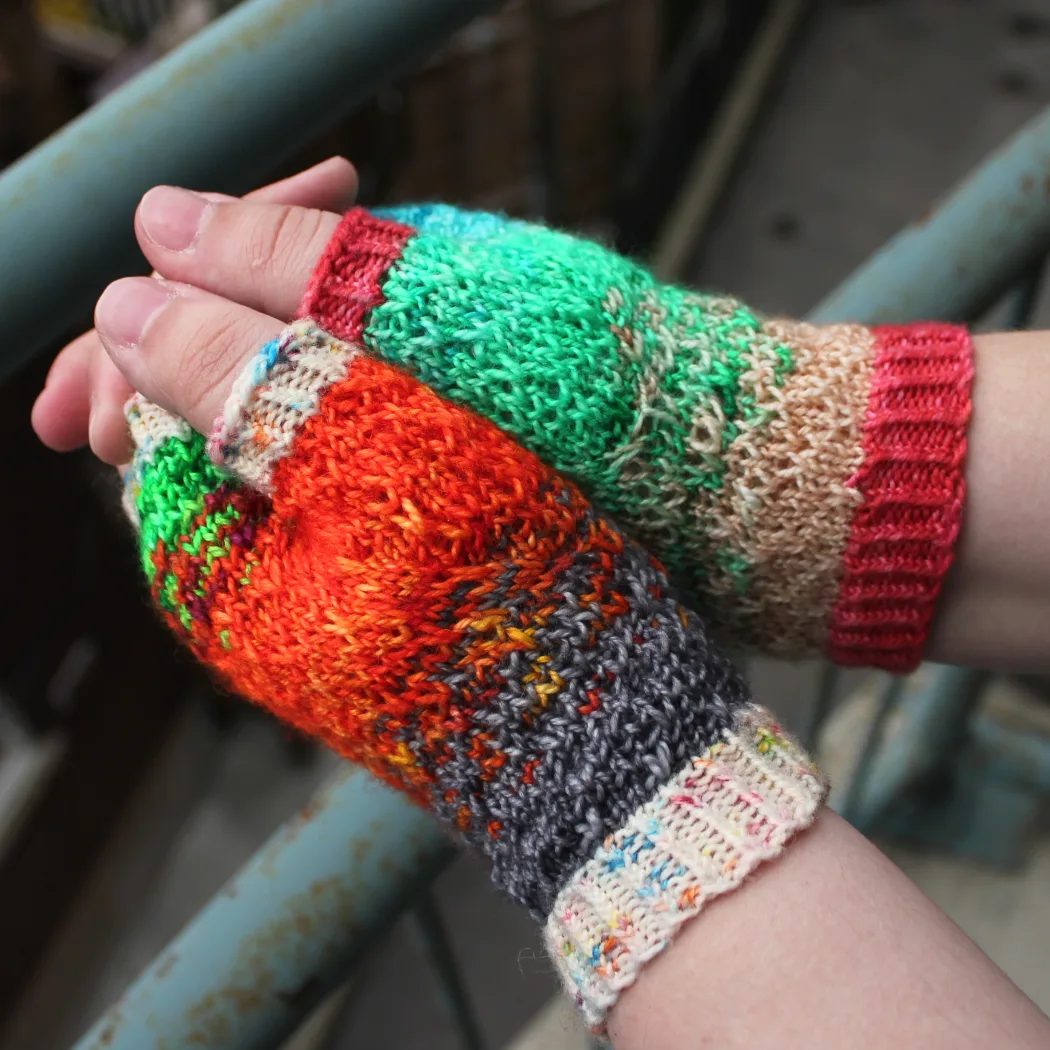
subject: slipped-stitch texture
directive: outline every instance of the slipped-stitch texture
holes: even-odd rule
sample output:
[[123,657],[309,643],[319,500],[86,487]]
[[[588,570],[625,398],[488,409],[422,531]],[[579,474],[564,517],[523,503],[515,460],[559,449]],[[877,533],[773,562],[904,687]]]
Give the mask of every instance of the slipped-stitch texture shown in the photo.
[[710,641],[701,619],[672,600],[661,566],[592,509],[580,492],[488,421],[443,399],[413,378],[302,321],[263,348],[243,372],[210,439],[139,398],[128,405],[137,454],[127,477],[126,503],[140,531],[141,559],[155,601],[169,625],[228,686],[358,762],[429,808],[491,860],[494,882],[548,923],[547,939],[566,984],[598,1027],[618,993],[707,900],[740,884],[746,874],[812,821],[826,793],[824,779],[750,700],[746,685]]
[[964,491],[962,471],[972,378],[971,347],[966,329],[936,324],[870,329],[855,325],[818,326],[760,317],[734,298],[699,294],[658,283],[645,269],[592,242],[539,226],[439,205],[421,205],[375,213],[351,210],[333,237],[304,300],[303,311],[334,333],[407,370],[438,391],[480,412],[581,485],[585,492],[658,556],[700,602],[702,610],[736,644],[792,657],[823,651],[837,662],[908,671],[920,660],[936,601],[959,533]]

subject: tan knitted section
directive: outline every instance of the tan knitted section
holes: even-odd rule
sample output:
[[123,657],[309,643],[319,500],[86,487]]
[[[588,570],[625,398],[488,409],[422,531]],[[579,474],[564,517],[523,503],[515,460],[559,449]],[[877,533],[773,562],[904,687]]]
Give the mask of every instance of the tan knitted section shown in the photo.
[[713,495],[716,506],[701,511],[711,544],[720,552],[722,567],[736,557],[746,565],[744,583],[727,568],[715,566],[704,588],[714,596],[732,597],[735,633],[768,653],[795,656],[818,652],[825,643],[830,613],[836,600],[844,552],[860,494],[848,484],[863,462],[863,434],[874,355],[872,331],[856,325],[819,326],[784,320],[768,320],[763,332],[791,349],[794,367],[778,388],[770,355],[756,355],[753,367],[741,377],[741,389],[753,399],[754,409],[724,453],[727,467],[723,489]]
[[[721,352],[706,328],[720,320],[729,322],[741,307],[736,300],[693,293],[682,297],[681,312],[672,317],[654,288],[640,293],[628,325],[612,327],[625,360],[642,365],[636,390],[633,427],[626,440],[609,454],[610,468],[621,495],[632,507],[632,524],[637,540],[663,556],[675,551],[687,566],[706,565],[710,549],[706,527],[695,528],[695,519],[700,510],[697,497],[684,485],[680,462],[667,451],[674,441],[657,442],[663,456],[654,450],[653,436],[658,433],[686,435],[686,462],[691,472],[717,471],[721,461],[721,437],[727,422],[719,400],[707,397],[696,405],[686,404],[666,389],[666,375],[678,367],[684,352],[699,373],[711,372]],[[613,288],[603,306],[611,315],[621,312],[625,303],[621,291]],[[707,507],[706,492],[698,498]]]
[[[712,396],[688,403],[666,389],[666,375],[679,366],[684,353],[699,374],[711,373],[726,352],[709,330],[722,322],[729,326],[742,306],[733,298],[692,293],[683,296],[680,311],[672,317],[654,289],[641,294],[628,325],[612,327],[625,359],[642,365],[636,392],[633,427],[625,442],[611,452],[609,459],[617,487],[631,505],[633,530],[638,540],[664,557],[674,551],[688,569],[688,582],[702,594],[706,594],[712,548],[710,525],[716,512],[715,497],[708,489],[691,492],[683,482],[682,462],[669,450],[675,441],[656,442],[663,456],[654,451],[653,435],[659,432],[684,436],[685,464],[690,476],[720,472],[724,458],[722,444],[728,422],[720,400]],[[764,334],[750,340],[749,355],[768,364],[770,373],[778,358],[776,340]],[[614,288],[603,305],[611,314],[623,309],[623,295]],[[716,622],[736,622],[732,608],[706,609]]]

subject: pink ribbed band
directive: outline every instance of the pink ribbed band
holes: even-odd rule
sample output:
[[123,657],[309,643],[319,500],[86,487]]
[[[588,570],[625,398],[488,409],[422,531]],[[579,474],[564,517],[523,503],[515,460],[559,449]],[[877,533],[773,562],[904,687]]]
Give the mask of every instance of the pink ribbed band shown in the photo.
[[971,336],[965,328],[941,323],[876,328],[876,355],[864,432],[864,460],[851,484],[864,498],[854,517],[844,559],[844,569],[826,648],[827,656],[837,664],[878,667],[901,673],[912,670],[921,660],[938,596],[951,563],[962,520],[965,486],[963,472],[974,370]]

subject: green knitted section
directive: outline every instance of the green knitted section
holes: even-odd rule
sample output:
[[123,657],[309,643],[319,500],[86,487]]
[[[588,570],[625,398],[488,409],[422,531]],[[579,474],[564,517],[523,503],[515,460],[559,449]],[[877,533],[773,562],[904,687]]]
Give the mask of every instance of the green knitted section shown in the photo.
[[450,398],[466,403],[514,435],[552,466],[586,479],[610,505],[616,496],[614,473],[606,459],[607,450],[624,442],[632,422],[635,389],[643,361],[625,360],[605,303],[611,283],[624,287],[634,299],[653,283],[643,271],[595,244],[542,228],[516,224],[496,227],[488,237],[470,240],[426,233],[410,240],[382,286],[386,302],[373,310],[364,334],[365,344],[387,360],[402,366]]
[[792,371],[792,351],[763,335],[761,320],[736,300],[702,295],[658,283],[647,270],[596,243],[542,227],[463,212],[428,220],[418,209],[390,209],[388,216],[415,224],[420,232],[409,240],[383,282],[384,301],[371,311],[363,336],[370,351],[406,369],[451,399],[465,403],[494,421],[553,466],[575,478],[589,495],[652,547],[673,571],[683,573],[714,557],[746,589],[747,566],[730,552],[711,551],[704,538],[705,493],[718,493],[725,480],[724,451],[743,425],[756,423],[755,399],[746,377],[763,357],[772,362],[779,383]]
[[[152,584],[155,574],[154,555],[160,545],[163,550],[170,550],[182,537],[191,536],[190,545],[200,542],[202,528],[206,531],[211,514],[200,523],[210,495],[229,481],[211,462],[206,452],[206,438],[194,433],[190,440],[171,438],[153,450],[148,460],[140,464],[139,485],[136,502],[141,524],[139,542],[140,556],[143,569]],[[168,587],[162,585],[161,595],[167,593]]]

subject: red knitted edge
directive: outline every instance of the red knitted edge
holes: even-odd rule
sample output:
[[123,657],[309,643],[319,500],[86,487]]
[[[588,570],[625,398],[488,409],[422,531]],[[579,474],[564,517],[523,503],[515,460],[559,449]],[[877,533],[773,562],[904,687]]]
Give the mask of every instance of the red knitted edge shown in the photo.
[[360,344],[370,310],[385,301],[381,286],[389,269],[400,257],[405,244],[416,232],[415,228],[390,220],[377,217],[359,206],[348,211],[334,232],[315,270],[301,304],[298,318],[311,317],[321,327],[344,341]]
[[875,667],[899,673],[910,671],[921,661],[936,602],[952,560],[961,525],[965,490],[963,471],[974,369],[971,339],[967,329],[942,323],[883,327],[875,329],[875,361],[864,433],[864,464],[849,482],[864,498],[853,519],[826,648],[827,657],[840,665]]

